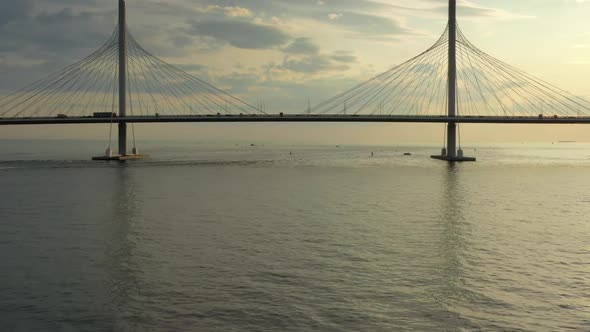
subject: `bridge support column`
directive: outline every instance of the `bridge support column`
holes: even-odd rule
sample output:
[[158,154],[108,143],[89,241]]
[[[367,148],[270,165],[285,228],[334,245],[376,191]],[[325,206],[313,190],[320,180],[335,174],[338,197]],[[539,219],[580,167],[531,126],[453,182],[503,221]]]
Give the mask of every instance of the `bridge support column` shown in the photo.
[[450,122],[447,126],[447,153],[448,157],[452,158],[457,156],[456,144],[457,142],[457,127],[456,123],[452,122]]
[[127,154],[127,123],[123,122],[120,122],[118,126],[118,152],[120,156],[126,156]]

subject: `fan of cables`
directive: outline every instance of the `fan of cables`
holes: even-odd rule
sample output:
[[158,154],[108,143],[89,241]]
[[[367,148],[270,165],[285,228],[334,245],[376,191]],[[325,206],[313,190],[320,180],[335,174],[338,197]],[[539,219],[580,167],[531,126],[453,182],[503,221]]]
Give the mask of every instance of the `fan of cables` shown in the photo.
[[[458,28],[456,47],[457,69],[457,98],[456,113],[460,116],[532,117],[541,114],[545,116],[574,117],[590,116],[590,102],[556,87],[490,56],[473,45]],[[448,26],[442,36],[429,49],[415,57],[332,98],[312,108],[308,112],[319,114],[376,115],[385,116],[443,116],[447,114],[448,86],[448,61],[449,31]]]
[[[118,76],[119,56],[119,28],[96,52],[60,71],[0,99],[0,117],[9,118],[23,118],[69,116],[91,116],[95,113],[118,113],[119,80]],[[126,39],[127,69],[127,116],[185,115],[234,114],[264,114],[261,110],[203,81],[184,71],[161,60],[148,52],[127,32]]]

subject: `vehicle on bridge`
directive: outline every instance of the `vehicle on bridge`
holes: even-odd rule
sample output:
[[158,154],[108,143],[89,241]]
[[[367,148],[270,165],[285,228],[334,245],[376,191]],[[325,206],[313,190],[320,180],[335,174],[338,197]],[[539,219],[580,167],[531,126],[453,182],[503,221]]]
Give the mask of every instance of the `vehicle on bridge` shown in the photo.
[[112,118],[117,117],[117,114],[113,112],[95,112],[94,114],[93,112],[93,117],[98,118]]

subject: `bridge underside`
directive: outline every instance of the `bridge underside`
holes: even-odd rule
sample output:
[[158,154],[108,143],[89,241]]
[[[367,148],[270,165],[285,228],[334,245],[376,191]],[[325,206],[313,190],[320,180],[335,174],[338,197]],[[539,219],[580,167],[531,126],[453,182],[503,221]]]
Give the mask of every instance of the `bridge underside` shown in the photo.
[[458,116],[454,117],[438,116],[390,116],[368,115],[340,115],[255,115],[247,115],[241,116],[235,115],[189,116],[191,115],[175,116],[133,116],[109,118],[86,117],[48,118],[0,118],[0,125],[38,125],[89,124],[132,123],[162,123],[237,122],[327,122],[404,123],[447,123],[451,122],[460,123],[517,124],[590,124],[590,117],[507,117],[485,116]]

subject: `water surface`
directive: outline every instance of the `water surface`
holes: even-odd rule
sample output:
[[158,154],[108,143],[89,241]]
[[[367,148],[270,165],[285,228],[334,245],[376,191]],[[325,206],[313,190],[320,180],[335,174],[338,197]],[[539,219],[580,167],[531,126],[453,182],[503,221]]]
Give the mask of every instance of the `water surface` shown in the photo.
[[528,331],[590,331],[590,144],[569,144],[480,146],[467,152],[478,157],[480,162],[453,166],[427,158],[439,148],[415,145],[403,147],[324,147],[207,145],[188,142],[146,143],[143,149],[154,156],[151,160],[125,163],[95,163],[87,160],[101,145],[95,142],[2,141],[0,145],[0,327],[3,331],[159,331],[182,330],[209,331]]

